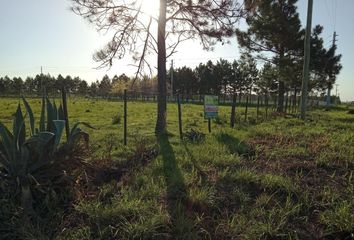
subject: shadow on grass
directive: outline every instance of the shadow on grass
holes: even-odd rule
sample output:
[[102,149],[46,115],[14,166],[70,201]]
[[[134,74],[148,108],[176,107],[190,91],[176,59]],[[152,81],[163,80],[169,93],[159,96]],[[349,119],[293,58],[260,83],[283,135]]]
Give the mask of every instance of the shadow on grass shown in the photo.
[[253,148],[248,145],[244,142],[226,133],[221,133],[216,136],[217,140],[228,148],[229,152],[233,154],[238,154],[245,157],[250,158],[254,156],[255,154],[255,152]]
[[194,225],[192,219],[188,218],[186,205],[188,200],[187,189],[182,173],[179,167],[172,147],[170,143],[167,135],[160,135],[158,139],[159,144],[163,162],[164,176],[167,188],[167,206],[169,214],[171,218],[173,239],[195,239],[196,235],[195,231],[193,227]]
[[194,156],[188,147],[186,143],[184,143],[184,148],[186,152],[194,166],[197,170],[199,175],[201,176],[203,181],[205,182],[208,178],[207,174],[205,173],[200,165],[196,160]]
[[354,118],[350,118],[352,117],[348,118],[337,118],[336,120],[342,123],[344,123],[349,124],[354,123]]

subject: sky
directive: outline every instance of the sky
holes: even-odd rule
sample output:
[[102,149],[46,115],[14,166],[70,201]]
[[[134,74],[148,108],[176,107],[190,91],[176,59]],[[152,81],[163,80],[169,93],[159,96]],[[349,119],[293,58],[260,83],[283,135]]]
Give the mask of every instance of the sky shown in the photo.
[[[102,48],[109,38],[109,34],[98,33],[95,28],[79,16],[70,11],[71,2],[67,0],[0,0],[1,5],[0,24],[0,76],[21,77],[34,76],[40,72],[42,65],[44,74],[48,73],[55,76],[59,74],[66,75],[78,76],[90,82],[100,79],[106,74],[110,76],[122,74],[133,75],[136,69],[132,66],[132,60],[128,57],[120,61],[115,61],[113,66],[110,70],[104,69],[94,69],[99,65],[92,58],[94,52]],[[354,8],[354,0],[314,0],[313,25],[320,24],[324,26],[323,36],[327,48],[331,45],[334,30],[338,35],[338,53],[343,54],[342,61],[343,68],[337,79],[338,93],[343,101],[354,101],[354,49],[353,44],[354,28],[349,25],[354,23],[354,16],[351,12]],[[217,45],[212,53],[204,51],[197,40],[190,41],[183,44],[177,49],[178,51],[169,61],[173,59],[176,67],[187,65],[193,67],[202,62],[224,58],[231,61],[239,58],[238,42],[233,38],[230,45]],[[307,0],[299,0],[298,5],[301,21],[305,23],[307,12]],[[157,0],[143,0],[147,1],[159,1]]]

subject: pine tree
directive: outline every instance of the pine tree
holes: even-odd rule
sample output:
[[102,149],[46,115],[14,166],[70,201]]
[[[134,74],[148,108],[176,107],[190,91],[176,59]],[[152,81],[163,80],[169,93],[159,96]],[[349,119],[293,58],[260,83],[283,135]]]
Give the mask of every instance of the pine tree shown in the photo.
[[250,1],[249,5],[252,10],[248,16],[246,21],[249,27],[246,32],[237,30],[237,35],[240,46],[252,52],[259,54],[258,57],[266,60],[278,66],[278,96],[277,111],[282,112],[284,111],[284,99],[286,79],[287,73],[286,75],[285,67],[291,58],[297,54],[299,48],[303,47],[303,38],[304,34],[301,28],[301,24],[296,6],[297,0],[265,0],[261,1]]

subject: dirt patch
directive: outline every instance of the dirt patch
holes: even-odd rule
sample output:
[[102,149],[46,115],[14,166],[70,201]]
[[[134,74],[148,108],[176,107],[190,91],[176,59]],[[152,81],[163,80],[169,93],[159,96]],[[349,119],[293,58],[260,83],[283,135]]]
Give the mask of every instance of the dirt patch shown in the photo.
[[[292,149],[295,147],[302,147],[306,148],[307,153],[305,155],[301,153],[295,157],[298,160],[314,160],[315,156],[323,151],[330,146],[329,138],[325,135],[320,135],[305,139],[301,136],[296,136],[274,135],[270,135],[268,136],[257,137],[247,141],[247,143],[251,148],[256,149],[257,154],[260,159],[268,159],[270,153],[275,152],[272,150],[287,149]],[[287,156],[284,160],[283,156],[279,161],[286,161],[288,160]],[[294,157],[293,155],[289,157]]]
[[108,159],[102,159],[88,163],[85,163],[82,167],[81,174],[77,179],[75,188],[77,191],[77,199],[79,200],[96,198],[99,194],[99,190],[101,185],[108,183],[112,181],[121,182],[125,182],[134,171],[135,169],[139,168],[144,167],[154,159],[158,156],[158,150],[155,148],[149,148],[147,149],[141,149],[132,156],[128,158],[124,161],[119,162]]

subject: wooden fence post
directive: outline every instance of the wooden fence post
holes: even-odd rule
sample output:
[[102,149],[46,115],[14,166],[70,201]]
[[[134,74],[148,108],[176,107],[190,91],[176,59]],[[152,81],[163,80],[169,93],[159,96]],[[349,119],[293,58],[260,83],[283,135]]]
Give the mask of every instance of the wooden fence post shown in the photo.
[[179,126],[179,130],[180,138],[182,141],[183,137],[182,124],[182,115],[181,108],[180,97],[178,93],[177,95],[178,111],[178,116]]
[[257,120],[258,122],[259,114],[260,100],[260,95],[258,95],[257,98]]
[[127,145],[127,91],[125,88],[124,93],[124,145]]
[[208,130],[210,134],[211,132],[211,118],[208,118]]
[[232,107],[231,111],[230,126],[232,128],[234,128],[235,123],[236,107],[237,93],[234,93],[233,96]]
[[243,120],[247,121],[248,110],[249,96],[247,93],[246,99],[245,114],[245,119]]
[[62,87],[62,97],[63,109],[65,121],[65,125],[66,133],[67,140],[69,139],[70,131],[68,115],[67,101],[67,97],[65,87]]
[[265,100],[266,110],[265,108],[266,116],[266,120],[268,117],[268,92],[265,96]]

